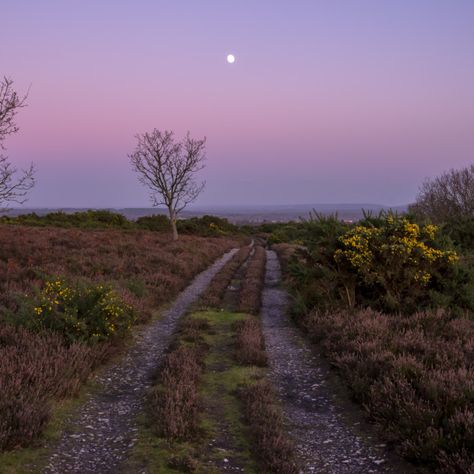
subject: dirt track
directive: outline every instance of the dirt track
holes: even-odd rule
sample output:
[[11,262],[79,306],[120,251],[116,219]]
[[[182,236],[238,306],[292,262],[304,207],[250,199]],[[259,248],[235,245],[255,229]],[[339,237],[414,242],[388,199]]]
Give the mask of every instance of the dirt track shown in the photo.
[[92,395],[74,418],[69,421],[70,428],[64,432],[49,461],[44,473],[49,474],[79,473],[84,474],[117,473],[129,450],[135,443],[135,418],[143,406],[144,396],[154,369],[159,365],[178,321],[190,305],[195,302],[208,285],[212,278],[232,256],[237,250],[235,249],[227,253],[206,270],[198,275],[193,281],[177,298],[172,305],[159,320],[147,326],[137,335],[133,345],[122,360],[104,371],[96,380],[101,388]]

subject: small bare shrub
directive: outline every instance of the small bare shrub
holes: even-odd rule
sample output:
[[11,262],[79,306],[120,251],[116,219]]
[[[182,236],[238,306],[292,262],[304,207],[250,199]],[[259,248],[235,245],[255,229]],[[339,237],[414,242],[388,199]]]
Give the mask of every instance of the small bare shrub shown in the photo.
[[182,346],[168,354],[160,376],[161,385],[153,386],[149,399],[150,414],[158,435],[171,439],[188,439],[194,435],[198,425],[200,405],[198,391],[198,385],[202,372],[202,362],[200,354],[196,349]]
[[245,276],[242,282],[240,294],[240,311],[245,313],[258,314],[261,304],[261,293],[263,288],[265,275],[266,254],[264,248],[260,246],[257,246],[246,270]]
[[263,472],[283,474],[296,474],[300,472],[297,465],[295,447],[285,431],[283,414],[276,402],[272,387],[268,381],[261,380],[243,388],[240,393],[241,398],[243,402],[246,421],[250,425],[252,433],[255,439],[255,452],[259,459]]
[[265,350],[265,345],[261,325],[259,320],[252,316],[247,317],[236,324],[236,357],[239,363],[246,365],[267,366],[267,356]]

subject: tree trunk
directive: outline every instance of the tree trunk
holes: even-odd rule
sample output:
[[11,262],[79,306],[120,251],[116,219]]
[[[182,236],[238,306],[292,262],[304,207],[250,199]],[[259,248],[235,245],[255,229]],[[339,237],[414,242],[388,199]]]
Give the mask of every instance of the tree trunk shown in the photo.
[[171,209],[170,208],[169,213],[170,221],[172,229],[173,238],[173,242],[174,241],[178,240],[178,234],[176,222],[176,216],[175,212]]

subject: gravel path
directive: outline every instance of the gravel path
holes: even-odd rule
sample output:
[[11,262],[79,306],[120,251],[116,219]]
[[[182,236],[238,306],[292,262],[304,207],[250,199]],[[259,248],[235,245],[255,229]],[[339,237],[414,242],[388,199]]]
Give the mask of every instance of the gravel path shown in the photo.
[[262,297],[262,321],[267,351],[270,363],[272,381],[282,401],[284,410],[289,421],[290,434],[296,442],[298,454],[305,473],[329,473],[333,474],[354,473],[405,473],[414,471],[400,461],[390,458],[384,444],[379,444],[374,440],[362,435],[355,425],[347,422],[343,406],[335,402],[328,380],[328,372],[309,342],[305,340],[286,314],[287,298],[286,292],[277,286],[280,282],[280,267],[275,251],[267,251],[267,264],[264,290]]
[[177,298],[173,304],[159,320],[146,327],[138,334],[132,347],[119,363],[105,370],[96,380],[100,386],[99,392],[93,394],[70,424],[72,428],[63,434],[43,473],[67,473],[96,474],[120,472],[120,465],[126,459],[128,450],[134,445],[136,432],[135,419],[142,406],[145,392],[150,383],[150,377],[154,369],[159,365],[179,319],[206,288],[214,275],[218,272],[238,249],[234,249],[227,253],[206,270],[198,275],[193,281]]

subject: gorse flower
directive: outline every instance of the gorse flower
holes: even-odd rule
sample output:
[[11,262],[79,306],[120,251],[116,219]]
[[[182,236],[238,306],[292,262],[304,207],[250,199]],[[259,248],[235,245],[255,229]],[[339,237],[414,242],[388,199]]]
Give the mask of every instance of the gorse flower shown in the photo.
[[65,281],[61,279],[55,279],[46,283],[39,297],[39,303],[34,310],[39,319],[39,325],[62,332],[66,338],[72,341],[78,340],[91,342],[105,340],[117,335],[122,335],[129,330],[134,319],[134,311],[132,307],[126,304],[118,294],[110,287],[102,285],[76,285],[72,287]]
[[374,291],[381,286],[390,300],[400,302],[405,298],[428,286],[433,279],[434,274],[453,265],[458,259],[457,254],[453,251],[440,248],[436,243],[438,228],[433,225],[420,226],[406,219],[389,214],[379,226],[357,225],[339,238],[339,247],[334,254],[334,260],[340,270],[345,271],[348,275],[355,273],[359,282]]

